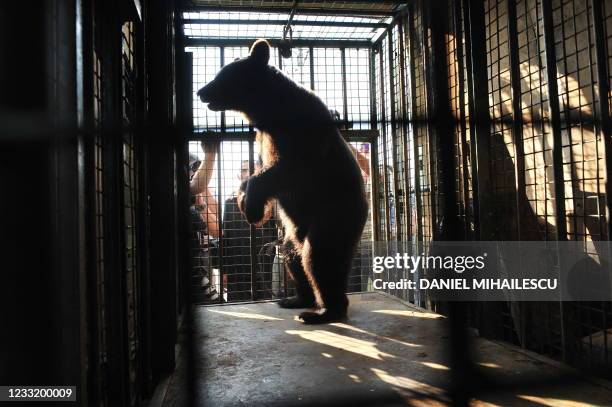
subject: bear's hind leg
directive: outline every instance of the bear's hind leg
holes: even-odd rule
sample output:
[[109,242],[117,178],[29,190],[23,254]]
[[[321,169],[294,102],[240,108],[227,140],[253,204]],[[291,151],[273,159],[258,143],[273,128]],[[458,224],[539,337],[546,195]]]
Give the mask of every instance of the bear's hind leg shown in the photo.
[[296,292],[297,295],[283,299],[278,302],[278,305],[283,308],[293,309],[300,308],[312,308],[316,306],[314,294],[306,275],[302,266],[302,260],[300,256],[296,254],[291,254],[287,260],[285,266],[295,282]]
[[317,324],[333,322],[344,320],[347,316],[348,300],[346,295],[347,287],[347,280],[350,270],[352,250],[348,248],[342,248],[328,236],[320,235],[318,236],[310,236],[305,243],[302,255],[304,259],[303,264],[306,271],[310,276],[319,307],[318,311],[309,311],[301,313],[299,317],[305,324]]

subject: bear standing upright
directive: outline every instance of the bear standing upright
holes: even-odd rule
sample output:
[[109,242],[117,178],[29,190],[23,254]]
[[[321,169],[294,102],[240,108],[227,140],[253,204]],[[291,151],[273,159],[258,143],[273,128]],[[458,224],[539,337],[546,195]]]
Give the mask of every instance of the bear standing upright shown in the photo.
[[302,312],[299,317],[306,323],[324,323],[340,320],[346,317],[348,302],[346,294],[351,261],[365,224],[368,210],[363,181],[358,164],[349,147],[340,134],[327,107],[319,97],[294,82],[280,71],[269,65],[270,47],[266,40],[257,40],[251,48],[249,57],[235,61],[223,67],[212,81],[198,91],[198,96],[212,111],[233,110],[245,114],[258,131],[263,167],[241,186],[238,200],[240,208],[249,223],[256,224],[264,221],[267,206],[274,198],[278,202],[285,231],[285,243],[288,250],[286,265],[296,284],[297,295],[280,301],[279,306],[287,308],[318,308],[313,312]]

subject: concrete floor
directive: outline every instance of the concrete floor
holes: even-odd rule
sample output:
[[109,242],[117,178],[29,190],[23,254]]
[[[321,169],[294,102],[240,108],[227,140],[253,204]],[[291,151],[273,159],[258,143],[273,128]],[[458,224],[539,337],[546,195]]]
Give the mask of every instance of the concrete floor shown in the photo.
[[[449,404],[445,391],[451,384],[446,351],[450,341],[447,332],[447,320],[437,315],[413,308],[387,296],[371,293],[350,296],[349,318],[346,322],[319,326],[307,326],[294,319],[297,311],[280,309],[275,303],[263,303],[195,308],[195,390],[197,405],[209,406],[374,405],[378,406],[413,405],[441,406]],[[519,389],[506,390],[496,389],[480,396],[473,404],[480,406],[612,406],[612,387],[606,382],[589,380],[578,375],[563,383],[554,382],[559,375],[573,372],[557,363],[511,346],[476,338],[474,352],[479,362],[479,368],[502,384],[517,378],[534,384],[536,380],[551,379],[554,383],[545,388],[526,385]],[[163,403],[165,407],[186,405],[184,356],[175,374],[169,380]]]

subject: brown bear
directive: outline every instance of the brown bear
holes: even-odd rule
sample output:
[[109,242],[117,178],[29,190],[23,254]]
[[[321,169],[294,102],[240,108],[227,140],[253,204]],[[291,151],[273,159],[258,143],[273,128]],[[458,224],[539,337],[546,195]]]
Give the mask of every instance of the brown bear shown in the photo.
[[285,247],[288,248],[286,265],[295,282],[297,295],[280,301],[279,306],[286,308],[318,308],[313,312],[302,312],[299,319],[310,324],[331,322],[346,318],[348,305],[347,282],[353,256],[367,218],[368,208],[360,169],[349,147],[340,134],[326,105],[312,92],[300,86],[269,64],[270,46],[266,40],[257,40],[251,48],[249,56],[235,61],[223,67],[214,79],[196,93],[212,111],[232,110],[244,113],[258,131],[263,167],[241,186],[238,200],[240,209],[250,224],[258,224],[264,221],[266,210],[272,200],[277,200],[285,232]]

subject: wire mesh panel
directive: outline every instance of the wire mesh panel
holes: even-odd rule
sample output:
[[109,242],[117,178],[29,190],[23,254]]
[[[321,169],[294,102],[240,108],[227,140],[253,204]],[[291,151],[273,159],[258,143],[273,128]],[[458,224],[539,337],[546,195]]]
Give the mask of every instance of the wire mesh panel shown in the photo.
[[459,7],[455,7],[455,20],[458,26],[456,29],[461,38],[461,49],[459,53],[459,61],[463,62],[463,66],[459,65],[460,75],[459,85],[460,103],[462,107],[462,115],[463,125],[462,134],[464,137],[462,147],[462,172],[464,197],[464,210],[458,213],[465,213],[465,223],[468,234],[468,239],[476,234],[474,183],[475,175],[473,169],[472,162],[474,158],[474,152],[472,147],[474,143],[474,136],[471,124],[470,95],[471,91],[470,86],[469,69],[471,56],[466,45],[469,41],[468,37],[469,33],[465,16],[467,12],[464,2],[459,2]]
[[375,91],[376,115],[377,121],[375,124],[377,129],[379,129],[379,136],[377,140],[377,161],[378,165],[376,169],[378,180],[378,187],[375,193],[376,198],[374,202],[378,206],[377,210],[379,214],[379,222],[378,226],[382,240],[387,240],[389,231],[389,221],[388,202],[386,196],[387,186],[387,173],[385,165],[386,158],[384,158],[385,150],[383,118],[384,112],[383,88],[384,84],[383,80],[382,55],[380,51],[375,54],[374,70],[375,72]]
[[369,50],[364,48],[345,48],[346,82],[347,108],[348,121],[352,124],[352,129],[371,129],[371,124],[370,117],[371,113],[370,98],[370,73]]
[[371,146],[371,142],[350,142],[351,149],[359,165],[364,181],[366,194],[366,198],[368,202],[368,214],[364,230],[352,262],[351,270],[348,281],[348,292],[355,292],[372,291],[371,270],[372,258],[373,226],[372,217],[373,209],[371,203],[372,188],[371,181],[371,171],[372,167]]
[[[201,103],[197,95],[197,91],[213,79],[222,67],[238,59],[247,57],[249,53],[249,47],[245,46],[234,47],[214,46],[206,46],[202,47],[190,47],[185,50],[193,54],[193,111],[194,129],[196,132],[209,131],[217,131],[215,132],[228,131],[232,132],[241,131],[249,131],[249,126],[245,118],[241,114],[232,111],[216,112],[209,110],[205,104]],[[272,66],[278,66],[278,49],[274,47],[271,50],[270,60],[269,64]]]
[[[283,252],[280,238],[277,208],[272,209],[273,217],[263,227],[251,228],[238,210],[235,194],[242,180],[248,178],[250,164],[255,171],[259,168],[259,144],[252,141],[249,125],[243,117],[233,112],[213,113],[197,100],[196,92],[213,78],[223,65],[248,55],[248,46],[232,47],[220,45],[188,48],[193,54],[194,127],[196,132],[219,132],[217,147],[193,141],[189,143],[192,201],[191,211],[192,227],[192,298],[197,303],[204,303],[277,298],[291,294],[293,287],[283,265]],[[371,127],[370,82],[370,51],[362,48],[320,48],[307,46],[293,49],[291,57],[280,59],[277,48],[273,48],[269,64],[280,67],[282,71],[304,87],[313,88],[331,110],[336,112],[339,118],[348,120],[341,126],[356,129],[367,129]],[[366,268],[369,264],[372,234],[371,227],[367,227],[354,261],[349,281],[349,291],[362,291],[367,289],[369,282]],[[357,158],[366,182],[366,187],[370,189],[370,142],[355,142],[352,149]],[[245,134],[240,140],[235,140],[239,133]]]
[[218,176],[218,156],[219,144],[214,142],[203,144],[199,142],[190,142],[188,148],[189,154],[190,188],[191,195],[190,206],[190,214],[191,237],[190,241],[191,261],[191,290],[193,303],[220,302],[225,294],[224,289],[227,285],[222,283],[223,277],[221,276],[218,262],[219,244],[218,239],[221,233],[220,219],[222,215],[222,208],[219,204],[220,190]]
[[[608,239],[607,227],[605,186],[606,172],[603,140],[595,117],[599,100],[596,52],[593,16],[600,16],[591,9],[593,2],[567,2],[552,1],[553,28],[556,39],[562,46],[556,49],[561,131],[563,154],[563,175],[565,183],[565,214],[567,229],[567,240],[585,241],[584,250],[597,260],[598,254],[587,242]],[[610,359],[608,326],[610,303],[574,303],[567,306],[566,328],[568,357],[580,363],[597,364],[607,364]]]
[[193,54],[193,111],[194,129],[196,132],[201,131],[220,131],[221,125],[221,113],[212,111],[207,109],[206,105],[202,104],[196,94],[198,90],[213,79],[222,66],[221,59],[221,47],[198,47],[190,49]]
[[221,141],[217,150],[204,147],[198,142],[190,142],[189,149],[191,161],[193,205],[191,209],[192,225],[192,289],[193,299],[195,303],[230,302],[284,297],[289,291],[279,243],[278,214],[276,208],[271,208],[270,217],[264,224],[256,228],[250,226],[238,208],[237,193],[241,183],[249,177],[251,164],[256,171],[260,169],[258,149],[250,147],[251,141],[228,141]]
[[426,40],[423,27],[423,17],[419,9],[415,9],[412,17],[410,34],[411,38],[410,44],[413,63],[411,69],[413,94],[412,99],[412,112],[413,128],[416,145],[415,152],[419,189],[418,193],[421,204],[421,230],[420,237],[423,243],[423,248],[427,248],[427,244],[433,237],[433,217],[432,178],[430,161],[431,155],[429,140],[429,127],[427,123],[428,113],[427,87],[425,69],[425,49]]
[[345,118],[344,111],[343,87],[341,50],[336,48],[314,48],[313,52],[314,68],[314,90],[331,111],[335,111],[339,113],[341,118]]
[[407,235],[404,239],[406,243],[410,243],[409,251],[415,253],[419,252],[418,244],[420,229],[419,225],[420,211],[420,197],[416,196],[420,188],[418,187],[417,170],[417,163],[415,157],[415,146],[414,127],[412,118],[413,110],[413,97],[412,86],[413,80],[411,72],[412,67],[411,46],[412,39],[410,32],[410,17],[406,17],[401,20],[402,31],[399,46],[399,55],[403,60],[399,61],[400,73],[403,77],[399,78],[400,88],[400,94],[403,106],[399,119],[403,133],[403,138],[405,161],[406,190],[405,205],[407,209],[406,220]]
[[[439,186],[436,165],[437,148],[431,149],[434,138],[433,130],[428,124],[430,95],[427,90],[426,68],[431,36],[426,35],[423,25],[423,16],[419,7],[413,6],[413,13],[409,13],[386,32],[377,44],[378,52],[375,56],[375,92],[377,127],[381,130],[377,146],[378,152],[378,174],[379,180],[376,203],[380,212],[379,225],[382,239],[387,241],[385,254],[392,256],[400,252],[425,253],[433,236],[433,229],[436,203],[433,184]],[[417,291],[408,293],[404,290],[390,290],[390,294],[424,305],[424,300]],[[392,282],[410,276],[398,274],[383,276]]]
[[[239,113],[231,111],[226,111],[221,113],[225,118],[224,122],[226,131],[249,131],[249,125],[243,116]],[[249,47],[222,47],[222,53],[223,57],[222,64],[224,66],[238,59],[241,59],[247,57],[249,53]],[[202,106],[202,103],[197,103]]]
[[[497,239],[544,240],[565,239],[585,242],[584,250],[597,260],[599,254],[587,242],[607,239],[604,146],[597,127],[596,108],[598,100],[596,55],[592,6],[590,2],[552,1],[549,9],[541,0],[492,0],[485,3],[485,12],[489,101],[491,123],[491,170],[496,233]],[[505,339],[517,338],[522,346],[578,363],[602,363],[607,357],[607,339],[608,303],[520,304],[510,301],[501,314],[501,327]],[[559,117],[555,117],[549,94],[550,90],[559,103]],[[546,72],[556,74],[554,86],[550,85]],[[553,123],[558,123],[559,143],[555,141]],[[550,13],[552,25],[546,26],[544,13]],[[554,49],[547,46],[547,34],[555,45]],[[556,66],[546,66],[551,60]]]
[[471,188],[470,156],[469,145],[470,138],[469,129],[469,103],[466,93],[465,49],[463,43],[465,33],[463,27],[463,15],[460,3],[455,4],[452,0],[447,2],[449,10],[448,31],[445,40],[447,75],[447,80],[449,87],[449,103],[451,114],[455,121],[454,126],[454,158],[456,169],[455,189],[457,206],[457,214],[462,221],[463,231],[463,237],[469,240],[473,233],[473,214]]
[[565,184],[565,199],[568,240],[579,240],[583,241],[607,239],[605,224],[605,195],[604,174],[605,170],[602,141],[596,133],[594,117],[598,95],[596,91],[597,83],[596,51],[593,36],[593,24],[590,2],[572,2],[567,4],[559,1],[552,1],[553,27],[556,41],[564,45],[556,50],[563,153],[563,168]]
[[556,240],[555,193],[552,150],[553,146],[552,132],[549,124],[550,116],[548,104],[545,51],[541,10],[541,1],[529,0],[518,0],[516,6],[517,46],[517,57],[520,68],[519,84],[520,88],[520,114],[522,125],[523,158],[525,171],[524,177],[525,195],[528,202],[527,211],[523,211],[523,219],[521,219],[521,238],[527,240]]
[[407,218],[407,213],[406,190],[409,188],[406,176],[406,163],[404,146],[405,140],[401,121],[399,119],[402,114],[401,110],[402,106],[402,91],[400,77],[401,73],[400,66],[400,51],[399,26],[396,24],[392,30],[389,66],[390,94],[390,111],[389,121],[390,125],[392,146],[391,145],[392,160],[394,164],[394,174],[395,216],[397,220],[397,240],[403,242],[407,240],[409,235],[409,226]]
[[281,70],[299,84],[308,89],[312,89],[313,87],[311,72],[311,49],[307,47],[301,47],[297,48],[293,48],[291,57],[281,59],[281,63],[282,65]]
[[492,183],[491,188],[493,193],[491,205],[494,212],[492,219],[497,219],[495,234],[496,240],[518,240],[518,215],[516,204],[515,153],[512,130],[512,90],[510,80],[510,68],[508,34],[507,5],[506,0],[487,0],[485,4],[485,14],[489,100],[491,123],[491,176]]
[[[269,220],[257,227],[251,227],[239,210],[237,202],[237,191],[242,181],[248,179],[250,164],[257,171],[260,166],[258,143],[253,145],[251,154],[250,141],[228,141],[202,143],[198,141],[190,141],[189,148],[192,198],[190,210],[191,230],[192,299],[194,303],[230,302],[282,298],[293,293],[293,284],[284,267],[284,253],[279,218],[279,207],[270,207]],[[368,287],[372,235],[370,210],[370,216],[352,265],[352,270],[349,279],[349,291],[364,291]],[[368,192],[370,189],[370,142],[352,142],[351,146],[360,166]]]
[[[250,39],[265,38],[282,38],[284,26],[288,18],[285,13],[261,13],[254,10],[253,12],[221,11],[214,11],[192,12],[183,13],[185,34],[193,38],[221,39],[246,38]],[[302,15],[298,14],[293,17],[292,38],[303,40],[327,39],[342,40],[369,40],[378,35],[385,28],[380,26],[381,17],[343,16],[317,15]],[[382,19],[388,22],[389,18]]]
[[[517,211],[520,215],[518,231],[521,240],[557,240],[557,233],[555,212],[557,207],[555,189],[553,149],[554,144],[550,118],[548,95],[548,79],[545,74],[546,70],[545,45],[542,20],[541,0],[522,0],[515,3],[516,23],[510,22],[516,32],[509,33],[517,38],[514,63],[519,65],[517,78],[513,78],[516,93],[513,98],[520,98],[520,103],[514,102],[520,111],[515,114],[522,126],[513,128],[515,132],[520,132],[520,136],[514,139],[521,143],[517,151],[517,160],[521,160],[525,172],[519,173],[518,186],[524,190],[518,192]],[[504,334],[510,338],[516,337],[524,346],[540,352],[558,356],[563,353],[562,347],[561,332],[563,326],[561,305],[552,303],[532,303],[534,304],[511,305],[514,312],[520,314],[520,321],[515,314],[516,331]],[[508,332],[511,324],[507,321]]]
[[[286,15],[262,13],[235,13],[215,13],[226,18],[211,18],[213,13],[188,13],[184,13],[185,21],[184,27],[186,35],[192,38],[222,39],[245,38],[253,39],[262,38],[283,38],[283,28],[287,20]],[[376,36],[380,29],[376,27],[380,19],[369,19],[357,17],[343,17],[319,16],[298,16],[293,20],[292,29],[292,38],[303,40],[316,40],[322,38],[333,40],[369,40]],[[334,19],[341,24],[333,25]],[[195,19],[189,18],[196,15]]]
[[135,27],[133,23],[128,21],[122,27],[121,79],[122,87],[122,96],[121,100],[123,124],[122,139],[122,161],[123,167],[122,176],[123,212],[124,274],[126,314],[127,321],[126,337],[128,357],[127,361],[129,374],[128,389],[130,405],[137,405],[139,396],[139,317],[138,313],[139,305],[139,274],[137,258],[139,248],[137,242],[137,215],[138,207],[137,203],[138,189],[137,143],[134,129],[136,117],[136,97],[135,88],[136,84],[135,49]]
[[394,241],[398,238],[397,234],[398,228],[396,186],[396,177],[395,164],[393,154],[392,111],[393,107],[391,101],[392,94],[390,72],[389,34],[387,34],[381,43],[382,55],[382,63],[381,67],[382,73],[381,77],[384,82],[382,85],[383,109],[381,117],[382,119],[382,131],[381,136],[383,140],[382,147],[383,159],[385,175],[386,191],[386,196],[388,216],[388,237],[389,241]]

